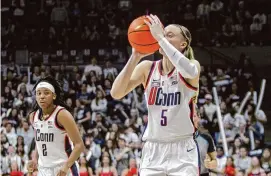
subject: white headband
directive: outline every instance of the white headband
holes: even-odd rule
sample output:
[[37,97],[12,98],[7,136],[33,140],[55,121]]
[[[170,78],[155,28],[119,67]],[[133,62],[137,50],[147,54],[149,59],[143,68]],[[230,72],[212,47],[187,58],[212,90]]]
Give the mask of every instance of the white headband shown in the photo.
[[36,90],[35,88],[36,92],[39,88],[46,88],[50,90],[51,92],[55,93],[55,89],[54,88],[50,83],[46,82],[41,82],[36,86]]

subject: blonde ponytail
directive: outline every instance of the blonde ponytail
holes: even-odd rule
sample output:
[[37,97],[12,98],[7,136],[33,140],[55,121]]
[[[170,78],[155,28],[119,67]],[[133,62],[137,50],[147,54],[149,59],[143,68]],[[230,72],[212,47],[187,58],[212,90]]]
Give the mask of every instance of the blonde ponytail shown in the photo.
[[194,52],[191,46],[188,46],[184,53],[185,56],[190,60],[191,60],[195,59],[194,54]]
[[[191,46],[188,46],[184,53],[185,56],[190,60],[194,60],[195,59],[194,54],[194,52]],[[197,104],[198,97],[199,93],[199,87],[198,89],[193,98],[192,98],[194,103]]]

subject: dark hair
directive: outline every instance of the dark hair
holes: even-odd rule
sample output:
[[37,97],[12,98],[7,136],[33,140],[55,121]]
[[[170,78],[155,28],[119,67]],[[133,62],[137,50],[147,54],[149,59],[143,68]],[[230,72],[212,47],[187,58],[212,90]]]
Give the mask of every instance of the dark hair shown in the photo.
[[[49,83],[53,86],[55,90],[56,98],[53,102],[56,106],[57,105],[64,107],[67,110],[71,112],[71,111],[70,107],[66,104],[63,97],[64,93],[63,89],[62,88],[62,83],[59,81],[50,76],[46,77],[39,80],[37,82],[34,86],[32,91],[35,92],[35,90],[37,86],[40,82],[45,82]],[[33,105],[33,110],[32,112],[39,110],[42,112],[42,110],[39,106],[36,100],[35,99],[35,103]],[[42,115],[42,113],[39,113],[39,115]]]
[[235,169],[234,158],[232,156],[228,156],[227,159],[229,159],[229,157],[232,161],[232,165]]

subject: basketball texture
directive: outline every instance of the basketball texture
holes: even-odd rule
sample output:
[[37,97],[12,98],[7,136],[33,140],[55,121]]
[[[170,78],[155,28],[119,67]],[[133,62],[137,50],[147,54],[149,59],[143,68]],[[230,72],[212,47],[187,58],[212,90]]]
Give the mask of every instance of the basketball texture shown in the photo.
[[136,18],[130,25],[128,31],[128,39],[131,46],[137,51],[141,53],[152,53],[158,50],[159,49],[159,45],[158,43],[153,37],[147,24],[145,24],[144,19],[150,21],[144,16],[143,16]]

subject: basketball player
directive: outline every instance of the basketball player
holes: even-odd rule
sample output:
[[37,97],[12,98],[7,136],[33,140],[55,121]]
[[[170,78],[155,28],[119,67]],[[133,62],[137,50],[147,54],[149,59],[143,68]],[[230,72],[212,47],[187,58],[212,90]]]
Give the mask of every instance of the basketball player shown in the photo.
[[158,42],[160,46],[159,52],[163,55],[163,59],[156,62],[148,61],[139,62],[145,55],[134,50],[126,65],[118,76],[113,84],[111,91],[112,97],[119,100],[140,84],[144,85],[148,111],[148,124],[142,139],[146,141],[143,148],[140,168],[140,176],[183,176],[181,175],[193,176],[199,175],[199,166],[198,151],[194,137],[195,128],[193,124],[193,119],[194,103],[193,99],[197,93],[199,81],[200,65],[194,58],[191,46],[191,35],[188,29],[180,25],[172,24],[163,29],[160,21],[157,16],[151,15],[147,16],[150,22],[144,21],[148,25],[153,36]]
[[[50,77],[46,77],[46,78],[39,80],[34,87],[36,94],[36,101],[34,105],[34,111],[30,115],[30,122],[32,123],[35,133],[36,148],[38,156],[38,176],[64,176],[68,175],[79,176],[78,165],[75,161],[79,158],[80,154],[84,149],[84,145],[73,117],[68,110],[68,106],[64,102],[61,96],[63,92],[60,85],[57,81]],[[28,170],[31,174],[35,168],[33,162],[28,163]]]

